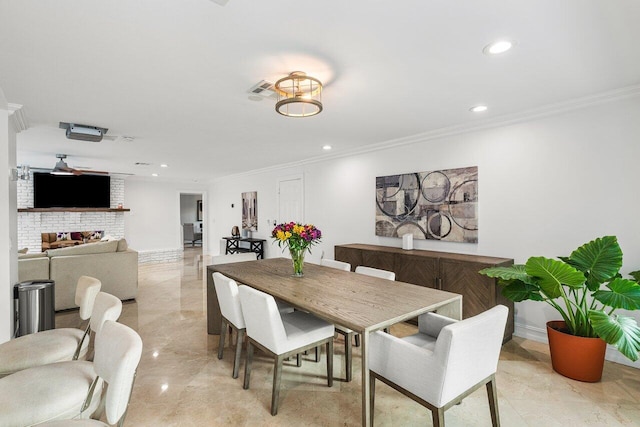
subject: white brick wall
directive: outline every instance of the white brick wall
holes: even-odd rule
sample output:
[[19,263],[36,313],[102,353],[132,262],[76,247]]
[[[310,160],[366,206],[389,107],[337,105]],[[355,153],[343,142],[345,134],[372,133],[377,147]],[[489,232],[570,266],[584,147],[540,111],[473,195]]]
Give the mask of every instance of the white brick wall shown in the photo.
[[[18,248],[28,247],[30,253],[41,251],[41,233],[45,232],[104,231],[104,234],[119,238],[124,237],[124,212],[18,212]],[[30,180],[19,180],[17,184],[18,208],[33,208],[33,181],[32,176]],[[124,180],[111,177],[111,197],[110,206],[115,209],[120,203],[124,203]]]
[[138,256],[138,260],[139,264],[147,263],[151,263],[172,262],[180,260],[183,258],[183,249],[165,249],[163,250],[139,251]]

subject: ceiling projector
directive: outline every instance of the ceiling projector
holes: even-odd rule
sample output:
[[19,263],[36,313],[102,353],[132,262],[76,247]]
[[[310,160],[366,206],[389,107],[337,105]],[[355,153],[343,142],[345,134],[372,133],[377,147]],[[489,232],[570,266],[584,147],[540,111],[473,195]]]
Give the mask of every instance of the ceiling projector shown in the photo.
[[101,141],[104,135],[109,129],[94,126],[82,125],[70,123],[60,122],[60,128],[66,129],[66,138],[71,139],[86,141],[97,142]]

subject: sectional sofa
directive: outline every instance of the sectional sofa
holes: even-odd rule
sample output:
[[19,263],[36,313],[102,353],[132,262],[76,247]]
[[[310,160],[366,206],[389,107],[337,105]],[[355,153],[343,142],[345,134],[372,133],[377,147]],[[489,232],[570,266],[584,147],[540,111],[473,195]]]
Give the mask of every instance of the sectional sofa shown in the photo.
[[18,256],[18,274],[20,282],[31,280],[46,279],[55,281],[55,311],[77,307],[74,300],[77,281],[79,277],[85,275],[97,278],[102,282],[102,291],[109,293],[123,300],[135,299],[137,295],[138,281],[138,252],[128,248],[125,239],[122,239],[48,250],[39,254],[23,254]]

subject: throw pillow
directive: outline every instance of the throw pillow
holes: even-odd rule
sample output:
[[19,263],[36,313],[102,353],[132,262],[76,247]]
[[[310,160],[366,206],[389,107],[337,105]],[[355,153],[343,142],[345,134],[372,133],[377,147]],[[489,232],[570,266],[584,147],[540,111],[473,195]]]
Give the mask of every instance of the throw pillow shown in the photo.
[[102,238],[103,232],[104,231],[94,231],[91,235],[89,239],[92,240],[99,240]]
[[68,232],[58,232],[56,236],[56,241],[58,241],[71,240],[70,233]]
[[28,250],[28,246],[27,248],[23,248],[19,250],[18,251],[19,254],[27,254]]
[[82,233],[80,232],[71,232],[70,235],[71,240],[76,240],[81,241],[83,240]]

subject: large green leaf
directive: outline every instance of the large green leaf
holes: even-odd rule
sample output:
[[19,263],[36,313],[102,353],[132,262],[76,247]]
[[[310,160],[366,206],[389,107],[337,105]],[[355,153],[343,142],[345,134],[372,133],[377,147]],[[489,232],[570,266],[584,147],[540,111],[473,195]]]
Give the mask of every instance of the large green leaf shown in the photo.
[[614,315],[610,316],[601,311],[590,310],[589,317],[594,330],[598,336],[611,345],[615,345],[622,354],[633,361],[638,360],[638,354],[640,351],[640,329],[637,324],[636,320],[630,317]]
[[587,278],[587,286],[592,291],[598,290],[601,284],[616,276],[622,265],[623,254],[615,236],[603,236],[583,245],[570,254],[571,264],[584,273]]
[[633,277],[635,281],[640,283],[640,270],[636,271],[629,273],[629,275]]
[[610,291],[604,290],[598,290],[593,294],[594,298],[607,306],[617,309],[636,310],[640,309],[640,285],[632,280],[616,278],[607,285]]
[[539,291],[539,287],[535,285],[528,284],[518,280],[514,280],[502,289],[502,294],[507,298],[515,302],[520,302],[526,300],[543,301],[544,299],[541,295]]
[[510,282],[514,280],[518,280],[525,283],[531,284],[535,284],[535,281],[527,274],[525,270],[525,266],[521,264],[514,264],[516,265],[486,268],[479,271],[479,273],[494,278],[498,278],[506,282]]
[[585,276],[579,271],[564,262],[543,257],[530,257],[525,266],[526,273],[538,279],[537,282],[544,293],[550,298],[557,298],[562,295],[561,286],[564,285],[574,288],[580,288],[585,281]]

